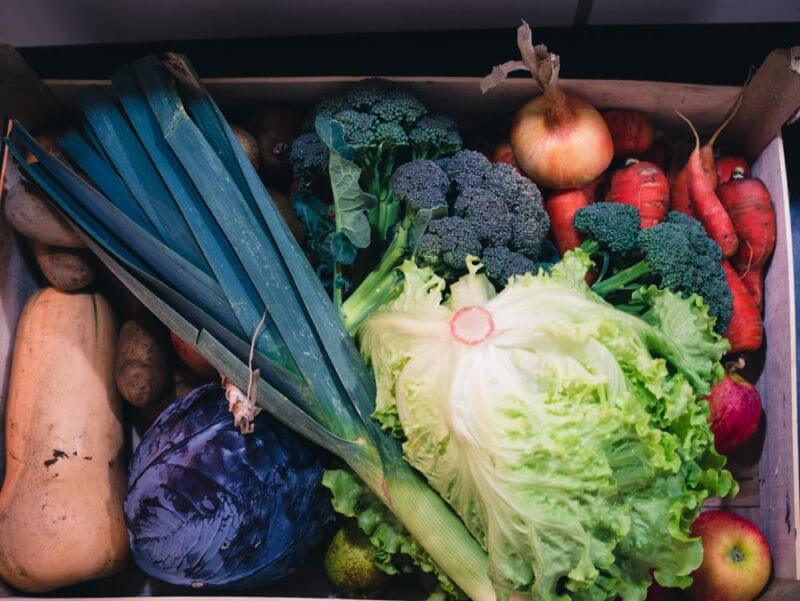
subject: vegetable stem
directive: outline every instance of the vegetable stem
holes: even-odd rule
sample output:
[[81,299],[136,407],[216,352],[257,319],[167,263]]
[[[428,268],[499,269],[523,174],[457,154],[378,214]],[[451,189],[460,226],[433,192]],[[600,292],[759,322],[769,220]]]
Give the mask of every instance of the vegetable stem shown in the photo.
[[603,297],[629,284],[650,273],[651,268],[647,260],[643,260],[621,271],[607,279],[594,285],[591,289],[600,296]]
[[397,291],[400,276],[394,271],[405,254],[408,235],[406,227],[399,227],[390,245],[377,266],[359,285],[341,306],[340,311],[343,320],[350,335],[354,336],[363,323],[381,306],[392,299]]

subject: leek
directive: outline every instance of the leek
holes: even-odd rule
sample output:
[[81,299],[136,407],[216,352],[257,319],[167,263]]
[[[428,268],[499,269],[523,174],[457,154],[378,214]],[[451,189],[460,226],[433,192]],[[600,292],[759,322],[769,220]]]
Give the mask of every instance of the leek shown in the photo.
[[[62,213],[76,226],[87,245],[120,281],[169,328],[194,346],[212,365],[244,391],[252,375],[249,362],[251,339],[260,316],[267,313],[266,326],[255,340],[252,367],[261,371],[256,402],[276,418],[345,461],[398,518],[440,568],[472,599],[490,601],[496,597],[488,576],[488,557],[452,510],[403,460],[400,445],[373,422],[375,384],[339,315],[223,117],[185,59],[170,54],[163,62],[150,57],[118,72],[112,79],[122,109],[95,91],[82,95],[83,133],[71,130],[60,142],[65,152],[91,183],[42,149],[18,122],[7,142],[21,169],[47,193]],[[39,161],[29,165],[23,158],[26,149]]]

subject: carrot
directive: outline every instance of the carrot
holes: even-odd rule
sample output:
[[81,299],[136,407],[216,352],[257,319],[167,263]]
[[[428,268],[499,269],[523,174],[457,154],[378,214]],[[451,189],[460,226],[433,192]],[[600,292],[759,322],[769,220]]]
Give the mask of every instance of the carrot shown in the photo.
[[580,209],[589,205],[590,201],[585,189],[572,189],[568,190],[555,191],[547,200],[546,207],[551,223],[551,234],[556,245],[562,255],[568,251],[580,245],[584,238],[573,226],[573,219],[576,212]]
[[750,293],[759,310],[763,312],[763,283],[764,283],[762,270],[742,270],[734,265],[735,268],[740,279]]
[[754,300],[734,269],[728,261],[723,259],[722,263],[733,298],[733,308],[730,323],[725,334],[731,345],[729,352],[755,351],[761,346],[763,339],[763,324],[759,310]]
[[640,154],[648,151],[653,143],[654,131],[652,122],[648,117],[639,111],[623,109],[608,109],[600,112],[610,132],[616,157],[623,157]]
[[640,215],[641,226],[644,230],[659,223],[664,219],[669,208],[669,187],[667,179],[662,170],[652,163],[629,158],[625,167],[615,172],[611,179],[609,190],[605,197],[607,202],[615,202],[630,205],[637,209]]
[[716,170],[718,186],[730,180],[731,179],[736,168],[741,168],[745,177],[750,175],[749,165],[747,163],[742,157],[734,156],[721,157],[716,162]]
[[692,123],[682,114],[678,113],[689,125],[695,137],[695,147],[691,154],[687,163],[690,195],[693,210],[699,220],[704,226],[710,237],[718,243],[725,257],[733,256],[736,252],[738,247],[738,240],[734,226],[704,171],[701,159],[699,136]]
[[[743,87],[729,113],[713,134],[707,143],[699,149],[701,165],[709,186],[712,190],[716,190],[718,183],[716,163],[714,156],[714,145],[718,137],[736,114],[742,102],[744,87]],[[671,210],[676,210],[693,217],[698,217],[692,205],[691,194],[689,186],[689,165],[688,161],[678,174],[674,182],[670,182],[671,186]]]
[[497,144],[497,145],[494,149],[490,160],[494,163],[506,163],[512,165],[520,174],[521,171],[513,153],[513,148],[508,140],[504,140]]
[[760,310],[762,304],[762,292],[763,270],[774,249],[776,241],[776,218],[769,191],[760,179],[744,176],[744,171],[740,166],[733,171],[732,179],[720,185],[719,196],[724,207],[730,216],[740,241],[739,249],[731,261],[736,270],[750,290]]

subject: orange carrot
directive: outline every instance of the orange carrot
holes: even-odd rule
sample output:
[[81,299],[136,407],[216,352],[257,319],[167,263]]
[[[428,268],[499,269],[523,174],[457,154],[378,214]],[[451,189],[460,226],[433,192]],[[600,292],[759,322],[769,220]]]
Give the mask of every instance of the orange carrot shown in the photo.
[[762,305],[762,292],[763,270],[774,249],[776,241],[776,218],[769,191],[760,179],[744,176],[744,171],[740,166],[733,171],[732,179],[720,185],[719,196],[724,207],[730,216],[740,241],[739,249],[731,261],[753,296],[760,309]]
[[568,251],[580,245],[584,238],[573,226],[573,219],[576,212],[581,208],[588,206],[590,202],[585,189],[572,189],[568,190],[555,191],[547,200],[546,207],[551,223],[551,234],[556,245],[562,255]]
[[723,259],[722,263],[733,298],[733,308],[730,323],[724,337],[729,340],[731,347],[729,352],[755,351],[761,346],[763,339],[763,324],[758,307],[744,284],[728,261]]
[[750,293],[759,310],[763,312],[763,285],[764,283],[762,270],[742,270],[734,266],[738,274],[740,279]]
[[[743,87],[729,113],[713,134],[707,143],[699,149],[701,165],[709,186],[712,190],[716,190],[718,183],[718,178],[714,150],[714,145],[719,136],[736,114],[741,104],[743,96]],[[691,194],[689,186],[689,166],[688,161],[678,174],[674,182],[670,182],[671,186],[671,210],[679,211],[693,217],[697,218],[696,211],[692,205]]]
[[627,204],[637,209],[640,215],[641,226],[644,230],[659,223],[664,219],[669,208],[669,187],[667,179],[662,170],[652,163],[629,158],[625,167],[615,172],[611,179],[609,190],[605,197],[606,201]]
[[734,226],[730,218],[716,194],[715,187],[711,186],[702,164],[701,158],[699,137],[692,123],[680,113],[678,113],[689,125],[695,137],[695,147],[690,156],[687,164],[688,170],[689,188],[692,206],[697,218],[704,226],[710,237],[718,243],[725,257],[733,256],[736,252],[738,247],[738,240]]

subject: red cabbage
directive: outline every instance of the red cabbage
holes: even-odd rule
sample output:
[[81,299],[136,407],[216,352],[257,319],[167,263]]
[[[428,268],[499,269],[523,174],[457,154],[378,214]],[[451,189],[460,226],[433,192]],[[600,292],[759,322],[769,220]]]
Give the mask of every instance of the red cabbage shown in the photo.
[[234,425],[222,386],[211,384],[195,389],[169,406],[146,433],[131,462],[125,514],[134,561],[148,574],[171,583],[198,586],[241,588],[265,585],[289,574],[326,541],[334,520],[328,492],[321,486],[322,464],[320,451],[266,414],[257,416],[253,434],[242,435]]

